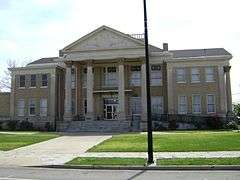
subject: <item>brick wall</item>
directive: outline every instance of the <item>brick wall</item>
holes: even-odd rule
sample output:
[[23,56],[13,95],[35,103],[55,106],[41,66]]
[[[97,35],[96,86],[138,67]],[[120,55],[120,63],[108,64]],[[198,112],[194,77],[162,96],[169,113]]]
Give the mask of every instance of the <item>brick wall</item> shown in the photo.
[[5,93],[0,93],[0,117],[6,117],[10,116],[10,93],[3,92]]

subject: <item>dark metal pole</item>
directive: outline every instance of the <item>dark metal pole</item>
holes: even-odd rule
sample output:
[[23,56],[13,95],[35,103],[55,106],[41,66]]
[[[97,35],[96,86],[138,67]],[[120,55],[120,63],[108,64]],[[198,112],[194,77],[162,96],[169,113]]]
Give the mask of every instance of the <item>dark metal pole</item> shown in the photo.
[[148,36],[147,18],[147,13],[146,0],[143,0],[144,6],[144,31],[145,47],[145,51],[146,73],[146,81],[147,99],[147,120],[148,138],[148,164],[152,164],[153,162],[153,145],[152,130],[152,126],[151,109],[151,102],[150,85],[150,74],[149,69],[150,71],[149,58],[149,53]]

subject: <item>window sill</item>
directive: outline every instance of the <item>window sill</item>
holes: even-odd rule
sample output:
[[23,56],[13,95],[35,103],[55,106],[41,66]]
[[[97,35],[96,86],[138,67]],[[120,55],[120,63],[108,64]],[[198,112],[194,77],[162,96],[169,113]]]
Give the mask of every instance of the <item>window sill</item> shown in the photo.
[[194,84],[201,83],[201,81],[191,81],[191,84]]
[[35,89],[36,87],[37,86],[33,87],[29,87],[29,89]]
[[215,83],[217,81],[204,81],[207,83]]
[[41,86],[40,88],[44,89],[48,88],[48,86]]
[[26,89],[26,87],[20,87],[17,89]]
[[37,115],[31,115],[29,114],[30,117],[35,117]]
[[182,84],[186,84],[188,82],[177,82],[175,83]]

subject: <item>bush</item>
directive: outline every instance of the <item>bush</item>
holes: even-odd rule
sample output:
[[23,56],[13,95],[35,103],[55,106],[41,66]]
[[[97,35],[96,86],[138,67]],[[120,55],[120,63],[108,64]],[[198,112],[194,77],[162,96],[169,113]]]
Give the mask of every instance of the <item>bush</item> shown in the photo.
[[17,130],[18,122],[20,122],[15,120],[11,120],[7,122],[7,128],[11,131]]
[[219,117],[217,116],[213,116],[215,117],[207,117],[206,120],[206,125],[208,129],[222,129],[223,127],[223,123]]
[[177,121],[176,119],[172,119],[169,121],[168,128],[170,130],[176,130],[178,128]]
[[226,124],[226,129],[237,130],[238,130],[238,125],[236,121],[231,121]]
[[30,122],[26,120],[25,121],[21,121],[19,125],[19,130],[33,130],[33,123]]
[[53,131],[53,128],[50,122],[46,122],[45,125],[46,132],[47,131]]

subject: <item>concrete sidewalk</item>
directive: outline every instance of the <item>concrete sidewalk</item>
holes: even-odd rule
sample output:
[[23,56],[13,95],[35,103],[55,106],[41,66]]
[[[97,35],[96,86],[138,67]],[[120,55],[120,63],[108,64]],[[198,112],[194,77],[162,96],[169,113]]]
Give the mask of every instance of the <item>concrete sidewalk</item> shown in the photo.
[[[217,151],[213,152],[158,152],[154,153],[154,157],[155,159],[166,158],[220,158],[227,157],[225,158],[236,157],[240,157],[240,151]],[[81,154],[81,157],[128,157],[133,158],[138,157],[143,158],[147,158],[147,152],[103,152],[105,153],[99,152],[101,153],[87,153]]]
[[82,154],[90,148],[95,145],[111,137],[111,135],[102,135],[80,135],[74,136],[68,135],[53,139],[43,142],[24,147],[9,151],[0,151],[0,166],[32,166],[55,165],[60,165],[65,163]]

